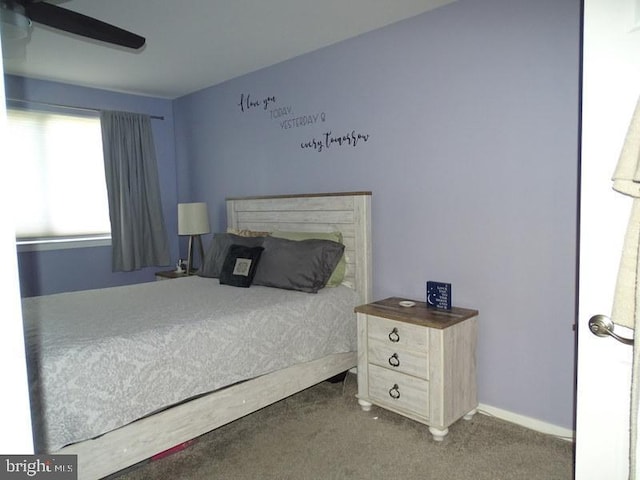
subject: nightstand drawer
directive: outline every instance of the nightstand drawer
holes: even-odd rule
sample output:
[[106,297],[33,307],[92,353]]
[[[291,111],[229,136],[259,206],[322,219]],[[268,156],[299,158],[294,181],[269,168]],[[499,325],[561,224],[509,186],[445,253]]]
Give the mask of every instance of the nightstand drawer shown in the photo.
[[403,349],[388,341],[384,342],[376,340],[370,340],[368,346],[368,356],[369,362],[388,369],[394,371],[407,374],[427,380],[429,379],[428,356],[426,352]]
[[368,335],[369,339],[377,340],[390,345],[394,345],[400,348],[427,352],[428,344],[428,329],[420,326],[374,316],[368,316]]
[[429,382],[418,378],[391,371],[385,368],[370,364],[368,373],[369,377],[369,397],[373,400],[393,408],[410,411],[415,413],[425,418],[429,417]]

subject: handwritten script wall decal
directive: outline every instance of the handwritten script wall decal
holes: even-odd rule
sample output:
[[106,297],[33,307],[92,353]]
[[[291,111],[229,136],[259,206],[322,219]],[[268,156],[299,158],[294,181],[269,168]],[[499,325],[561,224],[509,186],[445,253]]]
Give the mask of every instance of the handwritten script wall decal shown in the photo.
[[240,101],[238,105],[242,112],[249,111],[250,109],[262,106],[264,110],[267,110],[270,103],[276,103],[276,97],[274,96],[267,97],[261,100],[253,100],[250,98],[250,94],[245,95],[241,94]]
[[301,148],[304,149],[312,148],[318,152],[322,152],[323,150],[327,150],[332,146],[349,146],[356,147],[360,141],[367,142],[369,139],[370,135],[357,132],[353,129],[351,132],[343,135],[335,135],[330,131],[325,133],[319,138],[314,138],[309,141],[301,143]]
[[[313,126],[327,121],[327,115],[324,111],[315,113],[295,114],[292,105],[278,106],[277,97],[273,95],[262,98],[252,98],[251,94],[242,93],[237,105],[242,113],[246,113],[252,110],[268,112],[270,120],[276,120],[282,130],[286,130]],[[350,132],[334,135],[332,130],[328,130],[319,136],[300,143],[301,148],[319,152],[328,151],[331,147],[356,146],[367,142],[370,137],[370,133],[361,133],[354,129]]]

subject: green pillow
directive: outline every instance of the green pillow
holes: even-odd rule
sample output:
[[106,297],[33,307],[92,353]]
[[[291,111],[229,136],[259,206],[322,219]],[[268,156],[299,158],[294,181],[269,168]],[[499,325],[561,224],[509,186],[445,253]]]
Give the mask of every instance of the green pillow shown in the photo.
[[[338,243],[343,244],[343,237],[341,232],[326,232],[280,231],[276,230],[276,231],[271,232],[270,236],[278,238],[300,241],[300,240],[315,239],[330,240]],[[335,287],[340,285],[344,280],[346,269],[346,261],[345,254],[343,254],[332,274],[327,282],[326,287]]]

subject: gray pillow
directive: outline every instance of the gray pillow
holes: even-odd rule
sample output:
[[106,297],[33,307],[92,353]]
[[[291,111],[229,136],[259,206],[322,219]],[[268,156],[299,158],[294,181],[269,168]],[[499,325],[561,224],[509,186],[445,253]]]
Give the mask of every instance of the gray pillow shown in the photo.
[[231,245],[239,245],[247,247],[261,247],[264,237],[246,237],[225,233],[215,234],[205,255],[202,267],[198,273],[198,275],[205,277],[219,278],[226,258]]
[[312,239],[296,241],[273,237],[264,237],[262,244],[264,250],[261,256],[254,279],[253,284],[312,293],[316,293],[325,286],[336,266],[342,257],[344,250],[344,245],[330,240]]

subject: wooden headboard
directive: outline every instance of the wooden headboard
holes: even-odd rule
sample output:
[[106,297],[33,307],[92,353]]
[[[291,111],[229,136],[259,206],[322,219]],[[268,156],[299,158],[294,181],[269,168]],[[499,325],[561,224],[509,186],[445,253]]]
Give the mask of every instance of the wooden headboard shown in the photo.
[[226,199],[227,213],[227,224],[229,228],[263,231],[272,231],[279,230],[288,231],[331,232],[338,231],[342,233],[346,251],[347,268],[345,280],[357,290],[363,303],[369,303],[372,298],[371,211],[371,192],[342,192],[336,193],[265,196],[234,198]]

